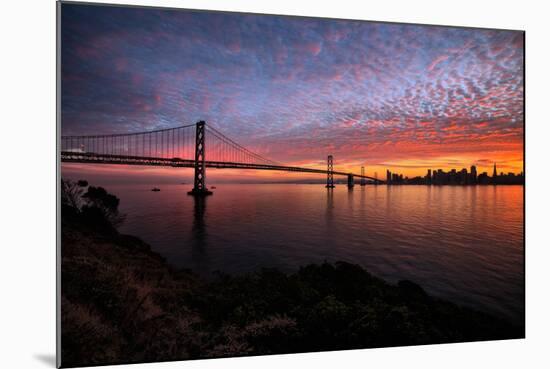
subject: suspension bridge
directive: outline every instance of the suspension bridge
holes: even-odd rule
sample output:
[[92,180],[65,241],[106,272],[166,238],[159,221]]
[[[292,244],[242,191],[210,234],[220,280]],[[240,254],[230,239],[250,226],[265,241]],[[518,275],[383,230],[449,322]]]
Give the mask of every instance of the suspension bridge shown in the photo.
[[[334,176],[346,176],[348,188],[353,188],[356,177],[361,179],[360,185],[365,185],[367,180],[375,184],[384,183],[376,178],[365,175],[364,167],[361,168],[361,174],[338,171],[334,171],[333,156],[327,155],[327,170],[321,169],[291,166],[271,160],[251,151],[229,138],[221,132],[203,121],[193,124],[173,128],[124,134],[73,136],[61,136],[61,162],[73,163],[114,164],[180,167],[194,168],[194,188],[188,193],[197,196],[205,196],[213,193],[206,187],[206,168],[268,170],[324,174],[327,179],[326,188],[335,188]],[[208,147],[208,160],[206,153]]]

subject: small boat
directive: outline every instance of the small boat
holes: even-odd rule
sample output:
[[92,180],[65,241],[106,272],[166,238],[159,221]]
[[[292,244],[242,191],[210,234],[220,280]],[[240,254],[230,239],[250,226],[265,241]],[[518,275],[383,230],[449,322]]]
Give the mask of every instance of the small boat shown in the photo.
[[155,187],[150,191],[156,192],[160,191],[160,189]]
[[216,187],[214,186],[209,187],[212,189],[216,189]]

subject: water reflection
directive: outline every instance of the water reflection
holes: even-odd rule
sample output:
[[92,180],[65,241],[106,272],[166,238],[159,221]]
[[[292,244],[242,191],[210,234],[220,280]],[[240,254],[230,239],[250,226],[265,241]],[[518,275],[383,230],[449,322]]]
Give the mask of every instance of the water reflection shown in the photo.
[[233,273],[251,272],[259,268],[272,266],[291,271],[305,264],[342,260],[360,264],[374,274],[391,282],[406,278],[420,284],[430,293],[466,305],[482,308],[521,320],[523,316],[523,186],[450,187],[404,186],[366,186],[351,192],[344,184],[328,190],[322,185],[234,185],[219,186],[214,196],[202,199],[187,196],[182,186],[163,187],[161,192],[151,192],[149,188],[104,186],[121,198],[121,211],[128,216],[120,231],[142,238],[174,265],[207,274],[217,270]]
[[207,232],[206,220],[205,222],[208,197],[193,196],[194,205],[193,208],[193,220],[191,234],[193,238],[193,242],[191,243],[192,251],[192,261],[202,270],[208,269],[207,244],[208,235]]
[[327,190],[326,205],[326,214],[327,226],[329,226],[332,222],[333,213],[334,205],[334,193],[332,188],[328,188]]

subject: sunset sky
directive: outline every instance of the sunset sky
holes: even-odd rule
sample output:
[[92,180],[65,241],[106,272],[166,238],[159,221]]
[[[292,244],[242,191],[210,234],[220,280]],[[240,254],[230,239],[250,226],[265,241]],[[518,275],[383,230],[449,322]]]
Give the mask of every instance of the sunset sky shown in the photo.
[[[427,169],[478,167],[478,172],[491,170],[494,161],[502,171],[521,172],[523,168],[523,33],[516,32],[304,18],[62,4],[62,135],[124,133],[172,127],[204,120],[248,148],[274,160],[290,165],[325,167],[327,153],[335,156],[335,169],[359,172],[364,164],[369,175],[385,176],[386,169],[412,176],[425,174]],[[173,175],[174,169],[116,167],[116,173]],[[112,168],[81,165],[85,170],[110,173]],[[246,176],[272,177],[281,174],[248,172]],[[304,175],[286,173],[283,178],[304,178]],[[241,173],[226,172],[228,179]],[[214,178],[223,172],[212,171]],[[81,170],[73,165],[70,170]]]

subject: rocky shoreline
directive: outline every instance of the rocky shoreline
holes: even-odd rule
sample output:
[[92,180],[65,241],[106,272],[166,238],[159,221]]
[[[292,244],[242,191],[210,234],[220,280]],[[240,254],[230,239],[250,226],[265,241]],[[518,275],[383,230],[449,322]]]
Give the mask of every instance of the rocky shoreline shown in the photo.
[[524,330],[495,317],[431,297],[420,286],[404,280],[393,286],[371,275],[360,266],[344,263],[308,265],[289,275],[274,269],[262,269],[255,273],[235,276],[219,274],[212,280],[207,281],[189,271],[176,271],[145,243],[136,237],[119,234],[114,228],[103,225],[91,225],[75,215],[63,215],[62,234],[62,360],[64,367],[75,366],[271,354],[502,339],[524,338]]

